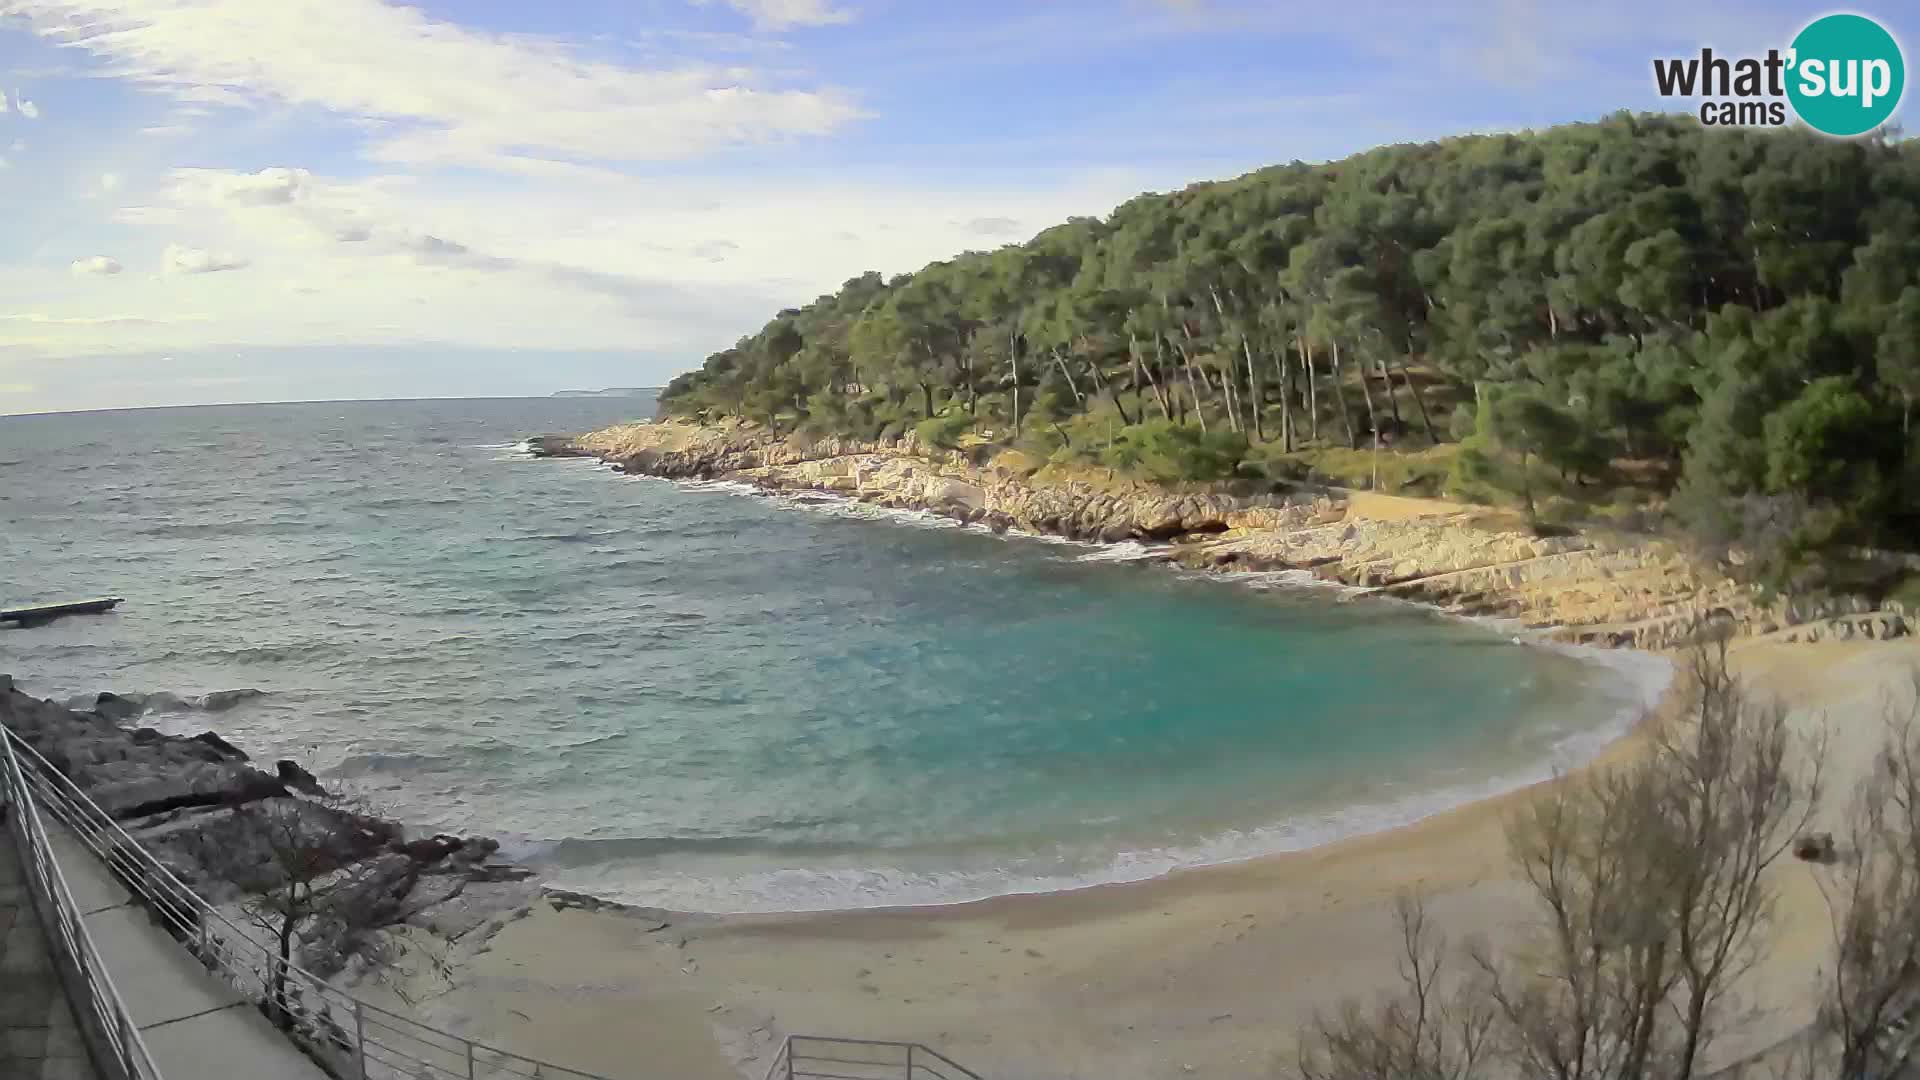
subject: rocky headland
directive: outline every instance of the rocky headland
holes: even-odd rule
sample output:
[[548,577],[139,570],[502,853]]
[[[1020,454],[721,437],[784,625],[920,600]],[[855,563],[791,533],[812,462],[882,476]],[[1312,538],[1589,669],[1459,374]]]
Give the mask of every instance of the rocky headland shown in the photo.
[[883,507],[931,512],[999,531],[1016,530],[1099,543],[1141,542],[1152,546],[1142,558],[1222,572],[1301,571],[1327,584],[1431,605],[1453,613],[1510,620],[1556,641],[1602,646],[1659,649],[1682,645],[1704,619],[1723,623],[1739,635],[1801,641],[1899,637],[1911,633],[1916,613],[1850,596],[1770,599],[1657,537],[1595,530],[1568,535],[1539,536],[1514,514],[1484,507],[1331,489],[1254,493],[1216,487],[1174,490],[1121,477],[1108,470],[1040,463],[1016,451],[950,450],[923,445],[913,434],[887,443],[779,434],[751,423],[732,419],[703,424],[677,420],[627,424],[571,438],[547,435],[528,442],[536,456],[593,456],[624,472],[664,478],[735,481],[773,492],[823,492]]

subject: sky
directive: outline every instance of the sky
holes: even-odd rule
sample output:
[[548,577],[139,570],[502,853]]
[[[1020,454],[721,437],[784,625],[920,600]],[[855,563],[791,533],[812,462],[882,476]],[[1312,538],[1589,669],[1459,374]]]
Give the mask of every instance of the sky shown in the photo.
[[[756,329],[778,308],[804,303],[869,269],[895,274],[965,251],[1018,242],[1071,215],[1101,215],[1131,196],[1292,160],[1327,161],[1374,145],[1594,119],[1618,109],[1657,109],[1651,58],[1781,47],[1827,6],[1764,0],[1313,0],[424,0],[0,0],[0,414],[231,401],[542,394],[568,388],[655,385]],[[1863,8],[1905,42],[1920,42],[1920,7],[1883,0]]]

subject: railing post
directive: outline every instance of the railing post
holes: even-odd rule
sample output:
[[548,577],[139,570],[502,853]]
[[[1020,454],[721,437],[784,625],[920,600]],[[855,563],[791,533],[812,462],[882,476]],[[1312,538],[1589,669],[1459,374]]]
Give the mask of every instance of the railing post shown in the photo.
[[353,1011],[355,1027],[355,1050],[357,1059],[358,1073],[357,1080],[367,1080],[367,1072],[365,1046],[364,1006],[362,1002],[355,998]]
[[908,1043],[906,1050],[906,1073],[905,1080],[913,1080],[914,1072],[914,1044]]
[[463,1039],[465,1050],[467,1080],[475,1080],[475,1048],[472,1041]]
[[794,1056],[794,1047],[793,1036],[789,1035],[785,1041],[786,1069],[786,1080],[794,1080],[795,1075]]
[[133,1034],[134,1029],[129,1015],[123,1010],[117,1010],[120,1029],[120,1044],[119,1048],[122,1065],[130,1076],[138,1076],[133,1066],[133,1059],[135,1038]]

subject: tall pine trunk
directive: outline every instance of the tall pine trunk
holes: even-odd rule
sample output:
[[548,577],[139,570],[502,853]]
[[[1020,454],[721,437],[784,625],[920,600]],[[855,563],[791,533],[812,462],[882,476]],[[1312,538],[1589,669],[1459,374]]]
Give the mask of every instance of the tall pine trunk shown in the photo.
[[1367,410],[1368,423],[1374,435],[1374,439],[1377,447],[1380,430],[1379,416],[1376,411],[1375,400],[1371,391],[1370,380],[1364,351],[1355,365]]
[[1136,337],[1130,330],[1129,335],[1129,353],[1136,370],[1136,388],[1143,377],[1151,390],[1155,401],[1165,419],[1171,422],[1172,418],[1165,395],[1153,373],[1140,357]]
[[1081,405],[1084,399],[1058,348],[1054,347],[1051,351],[1052,356],[1067,381],[1077,407]]
[[1255,438],[1260,441],[1265,442],[1263,411],[1264,388],[1260,382],[1256,370],[1254,357],[1248,337],[1244,333],[1241,340],[1247,364],[1248,378],[1248,395],[1253,418]]
[[[1179,321],[1183,340],[1174,343],[1188,369],[1190,378],[1190,387],[1196,378],[1199,384],[1204,385],[1211,391],[1213,387],[1203,371],[1197,371],[1190,347],[1193,343],[1193,335],[1184,317]],[[1205,430],[1204,409],[1200,399],[1196,394],[1195,401],[1195,411],[1204,433]]]
[[1117,385],[1106,381],[1098,360],[1089,360],[1089,367],[1099,392],[1106,394],[1115,407],[1123,424],[1130,425],[1134,422],[1128,415],[1125,405],[1119,394]]
[[[1192,397],[1196,420],[1203,434],[1207,431],[1203,402],[1200,396],[1198,384],[1205,382],[1204,376],[1198,375],[1189,350],[1180,342],[1174,342],[1175,348],[1181,357],[1186,373],[1190,393]],[[1184,334],[1186,330],[1183,322],[1182,327]]]
[[1190,395],[1193,401],[1195,417],[1203,435],[1207,432],[1207,426],[1196,383],[1193,365],[1189,362],[1184,366]]
[[1376,364],[1390,409],[1390,415],[1397,429],[1402,426],[1402,418],[1398,406],[1391,375],[1383,353],[1375,355]]
[[1343,387],[1343,371],[1337,337],[1330,340],[1331,360],[1330,386],[1334,395],[1347,440],[1347,444],[1350,449],[1357,449],[1357,437]]
[[1284,340],[1276,351],[1276,363],[1282,408],[1281,427],[1282,431],[1283,451],[1290,454],[1294,449],[1294,430],[1292,370]]
[[977,417],[977,380],[974,373],[973,349],[970,347],[965,350],[965,374],[967,382],[968,398],[968,409],[969,417]]
[[[1430,443],[1438,445],[1440,441],[1435,430],[1421,390],[1411,378],[1407,365],[1403,360],[1400,365],[1401,379],[1415,404]],[[1411,346],[1409,346],[1409,356],[1411,356]]]
[[1312,344],[1310,339],[1303,338],[1303,356],[1306,369],[1308,398],[1309,426],[1309,439],[1315,443],[1319,442],[1319,423],[1320,411],[1318,407],[1317,394],[1318,375],[1313,362]]
[[1009,331],[1009,358],[1012,376],[1011,399],[1013,433],[1017,439],[1021,430],[1020,401],[1020,374],[1018,362],[1018,332]]

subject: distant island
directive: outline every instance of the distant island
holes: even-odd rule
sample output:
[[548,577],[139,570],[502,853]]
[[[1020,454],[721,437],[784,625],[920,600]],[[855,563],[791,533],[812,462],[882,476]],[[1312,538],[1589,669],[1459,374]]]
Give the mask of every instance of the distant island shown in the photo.
[[558,391],[550,396],[556,398],[589,398],[612,397],[618,398],[635,397],[659,392],[660,387],[617,387],[595,390],[580,390],[572,389]]

